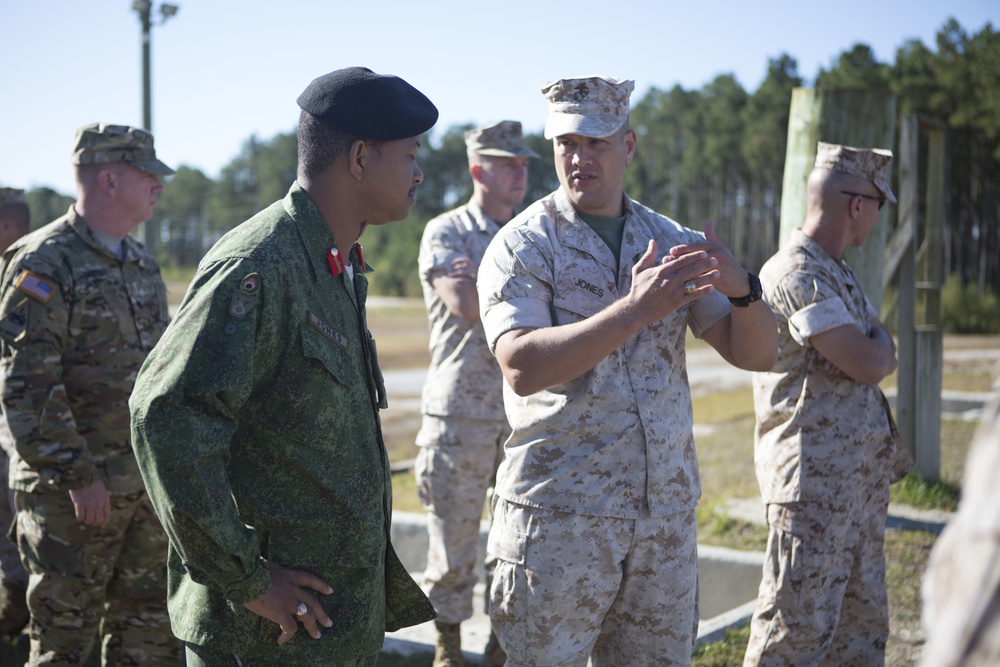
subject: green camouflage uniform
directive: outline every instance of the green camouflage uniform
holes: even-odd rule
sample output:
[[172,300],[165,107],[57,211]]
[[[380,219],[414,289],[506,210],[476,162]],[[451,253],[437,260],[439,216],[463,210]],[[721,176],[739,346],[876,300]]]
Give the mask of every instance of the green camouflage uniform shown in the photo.
[[[174,631],[183,641],[265,664],[339,664],[379,651],[385,632],[432,619],[434,610],[399,562],[388,540],[391,506],[390,473],[377,410],[385,405],[380,372],[365,316],[367,285],[358,253],[352,249],[353,286],[346,271],[334,277],[326,259],[335,241],[320,213],[296,183],[286,197],[227,234],[205,257],[173,323],[140,372],[131,402],[136,453],[154,503],[170,537],[169,604]],[[287,644],[277,646],[278,625],[245,609],[244,603],[260,597],[271,583],[260,558],[317,575],[333,588],[332,595],[316,595],[333,622],[316,641],[301,629]]]
[[[138,368],[168,325],[166,290],[155,261],[138,242],[127,236],[123,242],[123,260],[112,254],[71,207],[67,215],[11,245],[0,268],[0,376],[3,411],[15,445],[9,476],[17,504],[16,539],[29,575],[28,601],[31,612],[31,664],[84,664],[100,626],[106,664],[129,665],[178,664],[181,646],[170,634],[165,602],[166,538],[151,509],[130,444],[127,403]],[[112,520],[104,527],[88,526],[76,520],[68,490],[85,488],[99,478],[111,496]]]

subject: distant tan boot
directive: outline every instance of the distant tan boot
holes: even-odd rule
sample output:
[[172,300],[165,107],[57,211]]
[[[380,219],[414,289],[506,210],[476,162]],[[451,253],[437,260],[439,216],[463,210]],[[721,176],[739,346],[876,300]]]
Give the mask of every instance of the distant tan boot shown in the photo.
[[24,589],[6,582],[0,582],[0,636],[11,637],[20,634],[31,618],[26,603],[26,593]]
[[506,653],[500,645],[494,632],[492,630],[484,652],[482,667],[504,667],[506,660]]
[[437,633],[436,651],[432,667],[465,667],[461,646],[460,623],[451,624],[435,621]]

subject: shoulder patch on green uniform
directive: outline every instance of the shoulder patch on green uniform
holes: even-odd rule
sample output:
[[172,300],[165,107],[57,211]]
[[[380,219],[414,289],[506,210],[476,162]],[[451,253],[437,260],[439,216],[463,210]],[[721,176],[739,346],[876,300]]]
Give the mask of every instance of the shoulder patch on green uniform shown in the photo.
[[25,333],[27,326],[27,299],[23,299],[0,320],[0,337],[12,343],[20,339]]
[[260,285],[260,279],[258,274],[255,272],[247,275],[241,282],[240,288],[243,293],[250,295],[254,295],[258,292]]
[[231,302],[229,314],[236,318],[242,318],[248,314],[255,306],[257,301],[257,294],[260,288],[261,282],[258,274],[255,272],[249,274],[242,279],[238,288],[234,291]]
[[255,306],[257,301],[256,297],[245,293],[241,288],[234,290],[231,301],[229,314],[236,318],[244,318]]
[[14,287],[43,303],[47,303],[55,292],[56,286],[37,275],[25,269],[16,282]]

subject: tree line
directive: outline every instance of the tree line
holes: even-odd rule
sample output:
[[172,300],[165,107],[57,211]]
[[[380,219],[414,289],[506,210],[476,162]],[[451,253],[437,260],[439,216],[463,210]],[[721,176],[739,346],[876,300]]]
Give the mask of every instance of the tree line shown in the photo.
[[[633,198],[691,227],[702,230],[705,220],[716,219],[720,236],[747,267],[756,269],[777,250],[785,152],[792,89],[806,84],[792,55],[784,54],[770,60],[766,77],[755,92],[747,92],[731,74],[722,74],[699,90],[653,88],[632,104],[631,123],[638,135],[637,157],[626,173],[626,192]],[[982,293],[1000,294],[1000,53],[1000,34],[989,24],[971,36],[952,18],[939,30],[932,47],[911,39],[897,50],[894,63],[879,63],[868,45],[858,43],[843,53],[826,69],[821,69],[812,85],[817,88],[876,88],[894,92],[899,114],[919,114],[946,127],[946,186],[945,273]],[[153,249],[164,266],[192,267],[225,232],[282,196],[296,177],[296,140],[294,130],[265,140],[252,136],[215,180],[184,165],[170,178],[150,225]],[[425,223],[440,213],[467,201],[471,194],[463,136],[468,124],[449,127],[432,142],[426,141],[418,158],[426,179],[418,189],[417,203],[405,222],[368,229],[361,241],[373,266],[372,293],[415,297],[421,293],[416,271],[417,246]],[[558,188],[550,143],[540,135],[528,134],[526,143],[542,157],[530,163],[527,203]],[[35,227],[63,214],[72,199],[46,188],[28,192]]]

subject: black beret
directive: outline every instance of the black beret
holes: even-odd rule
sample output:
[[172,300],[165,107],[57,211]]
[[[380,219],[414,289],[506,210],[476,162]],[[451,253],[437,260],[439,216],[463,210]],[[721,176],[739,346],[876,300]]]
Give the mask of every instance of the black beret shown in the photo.
[[325,123],[368,139],[389,141],[417,136],[429,130],[438,119],[438,110],[425,95],[397,76],[377,74],[365,67],[351,67],[334,71],[313,80],[297,99],[300,108]]

